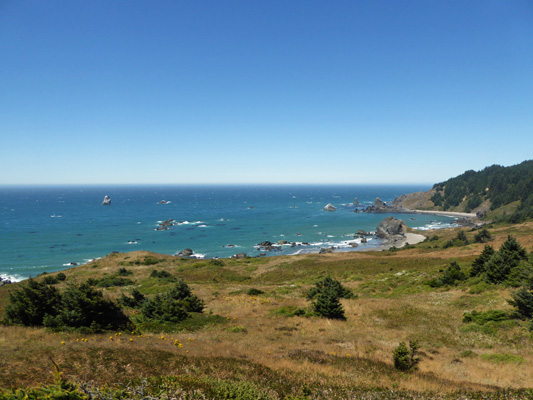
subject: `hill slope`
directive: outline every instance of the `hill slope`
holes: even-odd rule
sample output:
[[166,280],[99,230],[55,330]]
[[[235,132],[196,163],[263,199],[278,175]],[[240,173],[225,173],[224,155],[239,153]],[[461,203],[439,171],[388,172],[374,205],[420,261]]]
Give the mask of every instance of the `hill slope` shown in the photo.
[[508,167],[493,165],[480,171],[469,170],[458,176],[439,183],[436,183],[430,191],[408,195],[402,201],[402,205],[407,208],[431,210],[470,212],[479,211],[492,217],[496,217],[514,223],[525,221],[533,218],[533,160],[529,160],[516,165]]

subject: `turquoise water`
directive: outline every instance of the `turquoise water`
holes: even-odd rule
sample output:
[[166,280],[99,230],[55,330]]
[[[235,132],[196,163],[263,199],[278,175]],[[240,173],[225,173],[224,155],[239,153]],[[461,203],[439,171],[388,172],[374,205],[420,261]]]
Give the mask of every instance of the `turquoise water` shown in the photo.
[[[113,251],[146,250],[173,255],[186,248],[191,248],[197,257],[227,257],[243,252],[255,257],[261,253],[255,246],[262,241],[306,242],[310,245],[282,246],[282,252],[268,252],[267,255],[290,254],[318,251],[321,246],[336,246],[346,249],[358,230],[373,231],[388,214],[355,213],[353,204],[354,196],[364,205],[370,205],[377,196],[387,202],[402,194],[429,189],[429,186],[332,185],[300,186],[294,185],[249,186],[130,186],[0,187],[0,277],[18,280],[44,272],[53,272],[103,256]],[[396,215],[411,227],[423,229],[449,226],[455,220],[449,217],[426,215]],[[176,224],[164,231],[156,230],[161,222],[172,218]],[[376,238],[370,238],[369,243],[360,245],[358,249],[380,245]],[[322,207],[331,202],[338,209],[334,212],[325,212]],[[109,207],[100,205],[105,195],[109,195],[113,201]],[[168,204],[158,204],[165,199]]]

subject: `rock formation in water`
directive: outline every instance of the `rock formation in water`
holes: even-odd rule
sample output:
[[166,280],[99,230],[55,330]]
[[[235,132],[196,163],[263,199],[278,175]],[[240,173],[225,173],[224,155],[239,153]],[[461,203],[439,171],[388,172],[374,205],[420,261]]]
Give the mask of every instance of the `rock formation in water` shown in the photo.
[[389,240],[394,239],[400,239],[405,238],[406,228],[407,228],[405,222],[390,216],[385,219],[379,223],[376,232],[377,237]]

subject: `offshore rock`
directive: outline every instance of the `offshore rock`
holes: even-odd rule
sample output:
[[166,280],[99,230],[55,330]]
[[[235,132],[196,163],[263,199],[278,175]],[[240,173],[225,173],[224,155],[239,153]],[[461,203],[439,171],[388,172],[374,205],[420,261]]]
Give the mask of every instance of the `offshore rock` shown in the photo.
[[189,248],[186,248],[178,253],[178,256],[187,257],[189,257],[193,255],[193,250]]
[[111,205],[111,200],[109,196],[107,195],[103,198],[102,205]]
[[326,205],[323,210],[326,211],[336,211],[336,208],[330,203]]
[[353,203],[353,205],[358,206],[359,204],[358,199],[359,198],[355,197]]
[[406,225],[404,221],[395,218],[391,216],[385,219],[379,223],[376,232],[376,236],[387,239],[397,239],[405,237],[406,229]]
[[400,197],[396,197],[394,201],[390,205],[382,201],[378,196],[375,200],[372,206],[367,207],[366,212],[377,213],[405,213],[411,211],[406,209],[401,205],[405,195]]

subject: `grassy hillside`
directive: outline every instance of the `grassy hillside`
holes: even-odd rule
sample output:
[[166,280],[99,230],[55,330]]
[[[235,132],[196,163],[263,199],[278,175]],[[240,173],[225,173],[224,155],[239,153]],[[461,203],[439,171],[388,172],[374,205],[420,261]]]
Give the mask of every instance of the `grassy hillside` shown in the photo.
[[[464,313],[500,310],[509,313],[514,309],[507,301],[515,289],[488,283],[476,276],[451,286],[433,287],[428,282],[440,277],[454,260],[467,274],[473,261],[482,251],[485,244],[472,242],[477,231],[463,230],[470,244],[453,242],[460,229],[428,232],[428,240],[416,246],[394,251],[341,253],[232,260],[194,260],[146,252],[116,253],[91,263],[64,271],[66,279],[52,285],[63,292],[71,282],[90,282],[109,299],[117,299],[124,293],[129,295],[135,287],[148,298],[169,290],[177,278],[182,278],[205,303],[205,311],[176,324],[141,324],[133,331],[92,333],[56,331],[40,327],[0,326],[0,387],[32,387],[52,383],[53,362],[73,382],[82,382],[87,391],[101,390],[105,387],[124,390],[135,399],[134,388],[163,397],[162,391],[174,398],[363,398],[416,398],[449,394],[453,398],[460,398],[459,392],[483,392],[486,398],[530,398],[530,393],[519,390],[531,386],[533,371],[533,343],[527,322],[516,318],[485,323],[463,322]],[[327,276],[337,279],[358,297],[342,300],[346,321],[299,315],[311,308],[306,293],[317,281]],[[533,223],[490,227],[491,245],[497,250],[511,233],[529,252],[533,249]],[[419,370],[408,373],[394,369],[392,354],[400,341],[416,340],[421,345]],[[22,284],[0,286],[0,314],[8,303],[8,293]],[[131,280],[126,286],[112,286],[117,277]],[[125,308],[126,312],[135,322],[140,310]],[[57,273],[36,277],[37,281],[53,278]]]
[[402,203],[404,207],[415,209],[468,212],[482,211],[489,218],[513,223],[522,222],[533,218],[533,159],[514,166],[506,167],[494,165],[477,172],[472,170],[466,172],[458,176],[436,184],[430,191],[409,195]]

